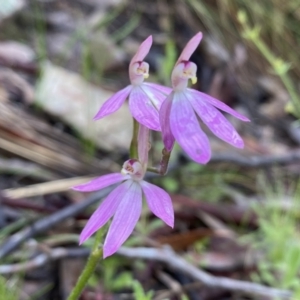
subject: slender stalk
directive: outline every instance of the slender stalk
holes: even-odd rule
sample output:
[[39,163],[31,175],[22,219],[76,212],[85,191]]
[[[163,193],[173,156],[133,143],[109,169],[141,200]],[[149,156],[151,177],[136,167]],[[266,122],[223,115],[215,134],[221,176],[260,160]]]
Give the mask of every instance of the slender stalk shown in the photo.
[[[281,66],[279,65],[284,64],[284,62],[275,57],[268,48],[266,44],[258,37],[259,38],[253,38],[252,41],[255,45],[265,57],[280,78],[284,85],[290,95],[293,105],[296,111],[297,116],[300,117],[300,99],[289,76],[288,75],[287,71],[281,72],[280,70]],[[278,66],[278,62],[282,62],[279,64]]]
[[247,16],[245,12],[241,11],[238,15],[238,18],[242,26],[243,26],[245,38],[250,39],[253,43],[266,59],[272,67],[275,72],[280,78],[285,87],[289,94],[293,105],[295,115],[300,119],[300,98],[294,85],[291,79],[288,74],[289,67],[287,63],[275,56],[272,52],[260,37],[259,34],[259,29],[255,27],[251,28],[248,23]]
[[85,267],[72,291],[67,299],[68,300],[78,300],[89,279],[93,273],[97,265],[98,261],[102,258],[103,250],[102,245],[100,249],[99,245],[101,242],[104,233],[103,228],[99,230],[98,230],[96,234],[92,250]]
[[138,138],[139,128],[139,124],[134,118],[133,121],[133,135],[132,140],[130,146],[130,158],[134,159],[138,159]]
[[154,167],[149,167],[148,166],[147,171],[155,173],[162,175],[165,175],[167,173],[169,161],[171,153],[171,151],[167,151],[164,147],[162,151],[162,156],[159,167],[158,168]]

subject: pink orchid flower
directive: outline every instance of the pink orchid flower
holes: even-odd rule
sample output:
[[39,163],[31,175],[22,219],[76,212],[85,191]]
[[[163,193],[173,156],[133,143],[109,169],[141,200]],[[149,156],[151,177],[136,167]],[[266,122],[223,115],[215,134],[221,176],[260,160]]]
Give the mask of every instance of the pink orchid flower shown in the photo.
[[143,180],[145,172],[143,166],[138,160],[130,159],[124,163],[121,173],[115,173],[102,176],[87,183],[73,187],[74,191],[89,192],[102,189],[116,183],[120,183],[106,198],[100,205],[98,209],[93,213],[80,235],[80,245],[106,223],[114,214],[114,216],[106,237],[103,248],[103,257],[105,258],[115,253],[118,249],[127,239],[132,232],[140,216],[142,209],[142,198],[144,196],[151,211],[168,225],[173,228],[174,224],[174,212],[170,196],[162,189]]
[[173,90],[163,103],[160,110],[160,121],[165,148],[170,151],[174,145],[175,139],[183,149],[194,161],[204,164],[210,160],[211,152],[209,141],[206,135],[201,129],[197,118],[197,114],[204,123],[216,136],[237,148],[243,148],[244,144],[242,139],[228,120],[222,115],[218,109],[226,112],[243,121],[250,121],[248,118],[240,114],[222,102],[210,96],[193,89],[188,88],[188,80],[191,79],[192,83],[196,83],[197,79],[196,75],[197,67],[194,63],[189,61],[191,56],[198,46],[202,38],[202,33],[198,32],[187,44],[176,63],[172,73],[172,82]]
[[149,64],[143,61],[150,49],[152,44],[152,36],[149,36],[140,46],[137,52],[132,59],[129,65],[129,75],[131,83],[132,84],[119,91],[106,101],[94,118],[95,120],[103,118],[105,116],[117,111],[129,96],[129,106],[132,116],[140,123],[152,130],[160,131],[159,112],[160,107],[165,98],[171,91],[171,89],[154,83],[145,83],[144,79],[149,77]]

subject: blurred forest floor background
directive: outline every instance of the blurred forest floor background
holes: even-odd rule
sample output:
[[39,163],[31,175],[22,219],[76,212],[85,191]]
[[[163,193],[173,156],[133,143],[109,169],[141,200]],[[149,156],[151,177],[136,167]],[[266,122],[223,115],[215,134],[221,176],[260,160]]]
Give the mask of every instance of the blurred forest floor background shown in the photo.
[[[128,154],[132,131],[132,122],[127,105],[116,113],[95,123],[92,118],[108,97],[128,84],[128,64],[140,43],[151,34],[155,40],[146,61],[150,64],[150,81],[170,85],[170,74],[180,52],[188,40],[200,30],[205,37],[191,59],[198,67],[198,83],[194,87],[219,99],[250,118],[252,123],[243,123],[229,117],[245,141],[245,149],[237,150],[217,139],[204,128],[210,139],[213,153],[212,160],[205,166],[191,162],[176,146],[167,177],[147,177],[171,194],[175,209],[175,227],[173,231],[144,210],[135,232],[118,253],[100,263],[82,296],[81,300],[120,299],[295,299],[300,300],[300,235],[299,230],[300,208],[299,202],[300,144],[300,0],[247,1],[243,0],[166,0],[148,1],[126,0],[6,0],[0,2],[0,266],[0,298],[7,300],[57,300],[66,299],[85,263],[91,240],[79,248],[78,236],[87,220],[107,190],[89,195],[71,191],[70,187],[97,175],[119,171]],[[153,134],[151,161],[156,164],[163,145],[159,134]]]

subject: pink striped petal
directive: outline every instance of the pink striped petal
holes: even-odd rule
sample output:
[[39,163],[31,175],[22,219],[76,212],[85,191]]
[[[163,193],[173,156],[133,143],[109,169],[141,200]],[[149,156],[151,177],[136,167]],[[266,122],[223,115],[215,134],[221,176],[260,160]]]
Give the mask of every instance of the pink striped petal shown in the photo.
[[148,97],[155,108],[159,111],[160,108],[163,102],[166,98],[167,97],[166,94],[161,92],[155,88],[151,87],[153,86],[146,85],[143,83],[140,87]]
[[170,196],[162,189],[156,186],[145,181],[143,181],[139,184],[141,184],[147,202],[150,209],[153,213],[155,215],[161,219],[168,225],[173,228],[174,226],[174,212],[172,202]]
[[148,157],[150,138],[150,133],[149,129],[141,124],[140,125],[138,135],[138,157],[143,167],[143,168],[147,166],[148,161]]
[[171,93],[165,100],[162,105],[160,109],[159,115],[160,123],[162,131],[162,136],[164,144],[165,147],[167,151],[171,151],[174,145],[175,140],[170,127],[170,114],[172,106],[173,99],[174,93]]
[[242,139],[237,132],[231,123],[213,106],[205,102],[198,98],[192,97],[194,96],[186,91],[188,98],[194,109],[202,120],[207,126],[216,136],[235,147],[240,148],[244,148],[244,143]]
[[140,216],[142,208],[142,190],[140,185],[136,182],[132,182],[132,184],[127,192],[123,195],[123,199],[119,205],[112,222],[106,237],[103,249],[104,251],[103,257],[105,258],[115,253],[118,249],[126,240],[132,232]]
[[188,89],[188,90],[195,98],[199,98],[209,104],[216,107],[221,110],[241,120],[246,122],[250,122],[250,120],[248,118],[237,112],[221,101],[214,98],[204,93],[198,91],[194,89]]
[[129,99],[129,105],[132,116],[140,123],[147,127],[148,128],[153,130],[160,131],[159,116],[158,111],[154,106],[149,98],[140,87],[141,86],[135,86],[130,94]]
[[130,178],[130,176],[128,175],[124,175],[120,173],[115,173],[111,174],[108,174],[97,178],[92,180],[89,182],[72,187],[73,190],[84,192],[90,192],[99,190],[114,184]]
[[84,242],[94,233],[106,223],[113,215],[116,211],[125,194],[126,194],[132,185],[132,181],[128,180],[119,186],[111,192],[92,215],[88,221],[86,225],[80,235],[80,245]]
[[211,156],[211,151],[208,138],[201,129],[197,119],[194,111],[191,105],[187,99],[184,92],[175,92],[170,117],[170,124],[171,130],[175,138],[179,144],[188,155],[195,161],[199,163],[204,164],[208,162]]
[[203,36],[201,32],[199,32],[191,39],[190,40],[185,47],[182,52],[175,65],[175,66],[181,62],[184,61],[189,61],[189,60],[191,56],[197,48]]
[[147,39],[142,42],[138,49],[136,53],[131,60],[130,65],[131,65],[136,62],[142,62],[149,52],[152,45],[152,36],[150,35]]
[[118,110],[125,101],[129,94],[132,89],[132,86],[130,85],[125,88],[119,91],[109,98],[102,106],[94,118],[94,120],[97,120]]
[[173,90],[169,87],[168,87],[161,85],[153,83],[144,82],[143,85],[148,86],[155,89],[164,94],[169,95],[172,91]]

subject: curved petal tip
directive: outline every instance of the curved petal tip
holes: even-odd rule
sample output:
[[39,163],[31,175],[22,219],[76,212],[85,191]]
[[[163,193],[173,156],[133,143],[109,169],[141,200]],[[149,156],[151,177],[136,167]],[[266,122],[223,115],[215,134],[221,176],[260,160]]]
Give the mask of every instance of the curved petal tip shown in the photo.
[[118,249],[119,248],[110,248],[104,247],[103,250],[103,259],[104,259],[114,254]]
[[88,237],[87,237],[80,235],[79,240],[79,245],[81,245],[86,241]]
[[151,34],[147,39],[142,42],[138,49],[136,53],[131,60],[130,65],[131,65],[136,62],[143,61],[146,56],[149,52],[152,45],[153,40]]
[[183,61],[189,61],[189,60],[191,56],[197,48],[203,36],[202,32],[198,32],[195,36],[191,38],[184,48],[182,52],[175,65],[176,65]]

